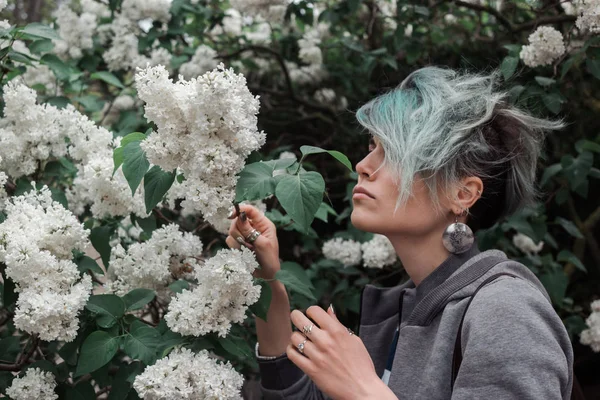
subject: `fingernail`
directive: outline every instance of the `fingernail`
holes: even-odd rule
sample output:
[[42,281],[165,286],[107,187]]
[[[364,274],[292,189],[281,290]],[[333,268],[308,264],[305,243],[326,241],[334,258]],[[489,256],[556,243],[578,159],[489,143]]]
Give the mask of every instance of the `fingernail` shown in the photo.
[[241,244],[244,244],[245,242],[244,238],[242,236],[238,236],[237,238],[236,236],[236,240]]
[[242,222],[246,222],[247,218],[245,211],[242,211],[240,214],[240,219]]
[[231,207],[229,212],[227,216],[227,219],[232,219],[235,215],[236,211],[235,213],[235,208],[233,207]]
[[334,315],[335,313],[332,303],[331,303],[329,307],[331,310]]

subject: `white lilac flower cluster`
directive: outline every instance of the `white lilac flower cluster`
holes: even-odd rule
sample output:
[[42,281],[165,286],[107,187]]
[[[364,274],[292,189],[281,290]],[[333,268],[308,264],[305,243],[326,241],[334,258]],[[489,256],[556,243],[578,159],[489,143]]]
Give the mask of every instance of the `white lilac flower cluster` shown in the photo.
[[159,360],[153,365],[146,367],[144,371],[135,378],[133,386],[139,397],[145,400],[166,399],[213,400],[211,399],[234,400],[241,399],[241,389],[244,379],[233,367],[229,362],[220,363],[214,358],[210,356],[207,350],[200,350],[197,354],[186,348],[174,349],[168,356]]
[[2,11],[7,5],[7,0],[0,0],[0,11]]
[[102,218],[109,216],[126,216],[132,213],[141,217],[147,217],[144,200],[144,194],[142,184],[136,191],[133,197],[128,183],[120,167],[113,175],[114,165],[112,154],[113,147],[118,147],[116,144],[98,153],[86,163],[79,164],[77,175],[73,182],[73,186],[65,191],[69,207],[75,214],[79,215],[83,213],[87,205],[91,205],[90,210],[95,217]]
[[[153,43],[149,57],[138,52],[139,37],[142,33],[139,22],[131,19],[121,13],[116,15],[111,24],[101,26],[100,33],[101,42],[109,48],[103,54],[103,58],[110,70],[130,70],[140,67],[163,65],[168,68],[170,65],[171,55],[167,49],[159,46],[158,40]],[[144,0],[135,0],[141,3]],[[107,44],[110,40],[110,46]]]
[[239,11],[234,8],[230,8],[224,11],[225,15],[222,20],[220,25],[216,25],[208,34],[211,36],[215,37],[219,35],[236,36],[241,35],[243,26],[243,20],[241,15]]
[[346,267],[358,265],[362,263],[365,267],[372,268],[382,268],[385,266],[393,264],[397,259],[397,255],[391,243],[387,237],[376,233],[373,238],[367,242],[361,243],[350,239],[336,238],[331,239],[325,242],[322,247],[322,252],[325,258],[339,261]]
[[385,266],[390,265],[396,262],[397,255],[393,246],[389,239],[385,235],[375,234],[373,238],[370,240],[361,244],[361,247],[363,259],[363,266],[370,268],[382,268]]
[[530,237],[522,233],[518,233],[513,236],[512,241],[514,246],[516,247],[524,253],[529,255],[538,254],[542,249],[544,245],[543,240],[536,244]]
[[0,262],[6,263],[6,275],[16,284],[16,290],[19,294],[14,320],[16,328],[32,334],[37,333],[42,340],[62,340],[68,342],[75,338],[79,324],[77,316],[79,312],[85,305],[92,289],[91,278],[86,274],[80,281],[77,265],[71,261],[73,249],[83,251],[89,242],[87,238],[89,231],[85,230],[74,215],[57,202],[52,200],[50,190],[45,186],[39,193],[34,190],[20,196],[13,197],[6,201],[6,219],[0,226]]
[[271,23],[282,23],[286,12],[289,1],[285,0],[229,0],[232,7],[251,17],[260,17]]
[[259,149],[266,141],[265,133],[257,130],[258,97],[253,96],[248,89],[243,75],[234,73],[233,69],[225,69],[221,63],[217,68],[189,81],[180,80],[174,84],[163,66],[149,67],[136,73],[136,83],[139,98],[145,102],[145,117],[157,125],[157,131],[151,133],[141,145],[150,162],[168,171],[178,169],[187,178],[167,194],[170,199],[183,198],[182,208],[201,212],[205,220],[215,225],[224,220],[235,197],[236,174],[243,169],[246,157],[253,151]]
[[198,283],[197,287],[192,290],[185,290],[177,295],[171,302],[168,311],[165,315],[165,321],[171,330],[186,335],[201,336],[213,331],[223,338],[227,335],[233,323],[240,323],[244,321],[247,307],[255,303],[260,298],[261,286],[253,284],[252,272],[259,266],[252,251],[244,247],[240,250],[236,249],[223,249],[205,262],[203,266],[194,270],[194,276]]
[[218,63],[216,59],[217,53],[215,50],[205,45],[200,45],[196,50],[194,55],[189,62],[184,63],[180,66],[179,73],[186,79],[196,78],[208,71],[212,70],[217,67]]
[[322,252],[325,258],[339,261],[346,267],[358,265],[361,263],[362,258],[361,243],[350,239],[345,239],[338,237],[329,240],[324,243],[322,247]]
[[348,104],[347,100],[344,96],[338,97],[333,89],[329,88],[321,88],[314,93],[314,99],[323,104],[331,107],[336,110],[342,110],[346,108]]
[[14,179],[33,174],[47,162],[65,156],[70,156],[76,163],[78,172],[72,186],[66,193],[70,209],[78,215],[82,214],[86,205],[91,205],[91,212],[98,217],[127,215],[133,212],[140,216],[146,216],[142,187],[132,199],[128,184],[120,168],[113,176],[114,163],[112,158],[113,148],[119,143],[113,141],[112,134],[107,130],[97,125],[70,105],[62,109],[48,104],[38,105],[36,101],[37,96],[35,90],[15,81],[10,81],[4,88],[4,98],[5,102],[4,117],[0,121],[0,169]]
[[153,21],[158,21],[166,23],[171,19],[170,10],[172,0],[123,0],[121,7],[121,12],[123,16],[132,21],[138,21],[146,19],[150,19]]
[[588,31],[592,33],[596,33],[600,32],[600,0],[578,0],[574,6],[578,13],[578,17],[576,21],[576,26],[582,31]]
[[317,14],[315,14],[315,21],[313,26],[307,26],[302,38],[298,41],[299,49],[299,58],[305,65],[299,66],[295,63],[286,61],[286,66],[289,72],[290,78],[292,81],[300,85],[313,84],[317,84],[328,77],[328,73],[323,64],[323,57],[321,49],[319,46],[329,33],[329,25],[324,23],[317,23]]
[[[2,211],[3,210],[5,205],[5,201],[7,197],[7,193],[5,189],[5,185],[8,181],[8,177],[5,172],[1,171],[0,172],[0,211]],[[0,166],[2,163],[2,158],[0,155]]]
[[58,395],[54,392],[57,385],[54,376],[51,372],[44,371],[38,368],[29,368],[24,376],[13,380],[11,386],[6,389],[6,393],[12,400],[53,400],[58,399]]
[[139,243],[134,243],[126,250],[118,243],[111,252],[110,267],[108,274],[108,280],[105,286],[108,291],[123,295],[136,288],[144,288],[156,290],[160,293],[166,289],[167,285],[180,278],[191,277],[193,272],[198,270],[200,264],[198,260],[202,255],[203,245],[198,236],[188,232],[184,233],[180,232],[178,224],[170,224],[155,230],[149,240]]
[[594,352],[600,352],[600,300],[597,300],[593,302],[592,301],[591,306],[592,312],[586,320],[586,324],[589,328],[582,331],[580,337],[580,341],[582,344],[590,346]]
[[549,65],[565,53],[565,48],[562,33],[550,26],[541,26],[534,31],[528,38],[530,44],[522,47],[520,57],[526,65],[533,68],[538,66]]
[[[72,58],[77,59],[83,57],[83,51],[93,48],[93,38],[97,28],[99,16],[110,16],[110,11],[107,5],[87,0],[82,3],[82,13],[78,15],[71,7],[69,3],[62,3],[53,14],[59,27],[58,33],[62,39],[54,40],[54,42],[56,54],[63,58]],[[99,12],[99,15],[89,12],[86,6],[93,2],[95,6],[94,11]],[[98,7],[102,7],[101,12]]]

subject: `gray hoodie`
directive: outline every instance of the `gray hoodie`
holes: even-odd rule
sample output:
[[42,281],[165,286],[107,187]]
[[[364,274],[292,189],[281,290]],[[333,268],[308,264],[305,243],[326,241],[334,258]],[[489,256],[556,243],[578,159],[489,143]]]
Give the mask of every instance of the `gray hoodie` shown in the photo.
[[[573,351],[566,329],[550,303],[549,296],[535,275],[523,264],[508,259],[502,251],[494,250],[479,252],[476,241],[470,250],[460,255],[452,254],[416,287],[411,280],[391,288],[381,288],[368,284],[362,291],[359,335],[372,358],[377,374],[382,377],[396,328],[400,323],[400,332],[388,386],[401,399],[569,399],[572,386]],[[305,374],[284,355],[274,360],[259,361],[264,399],[328,399]],[[519,277],[502,276],[488,284],[477,293],[467,312],[462,329],[462,362],[452,393],[451,388],[452,356],[460,319],[472,294],[482,281],[498,272],[507,272]]]

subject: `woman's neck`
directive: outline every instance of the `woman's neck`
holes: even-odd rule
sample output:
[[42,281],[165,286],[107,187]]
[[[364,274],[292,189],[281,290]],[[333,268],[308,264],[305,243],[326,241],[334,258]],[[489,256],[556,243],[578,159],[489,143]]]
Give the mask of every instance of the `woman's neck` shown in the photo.
[[413,237],[399,236],[388,236],[408,275],[417,286],[430,274],[452,254],[443,246],[441,234],[433,234],[426,236]]

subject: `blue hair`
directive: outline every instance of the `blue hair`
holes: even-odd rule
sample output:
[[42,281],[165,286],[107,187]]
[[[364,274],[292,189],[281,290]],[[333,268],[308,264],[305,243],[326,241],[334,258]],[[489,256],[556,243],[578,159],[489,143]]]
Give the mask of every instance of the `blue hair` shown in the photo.
[[[412,196],[411,189],[416,178],[421,178],[426,185],[437,212],[441,212],[439,193],[440,189],[447,193],[454,193],[451,189],[467,176],[479,176],[484,183],[482,199],[500,210],[494,210],[495,218],[511,214],[521,207],[535,203],[540,195],[535,184],[537,160],[541,152],[546,131],[563,128],[563,122],[537,118],[509,104],[507,92],[496,90],[499,72],[495,71],[488,75],[461,73],[450,69],[435,67],[426,67],[413,72],[397,87],[371,100],[356,112],[356,118],[362,126],[379,139],[385,152],[385,158],[380,168],[386,166],[392,170],[398,186],[398,195],[395,211]],[[501,203],[492,196],[501,196]]]

